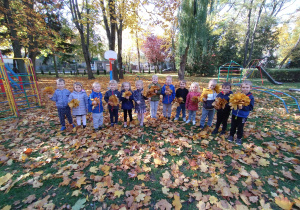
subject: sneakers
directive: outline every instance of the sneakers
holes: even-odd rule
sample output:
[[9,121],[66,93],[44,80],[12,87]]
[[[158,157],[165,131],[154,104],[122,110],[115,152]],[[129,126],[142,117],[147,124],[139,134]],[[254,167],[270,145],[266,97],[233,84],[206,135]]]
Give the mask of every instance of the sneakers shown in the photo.
[[111,127],[114,127],[114,123],[111,123]]
[[228,139],[229,142],[233,142],[233,136],[229,136]]
[[213,134],[217,134],[218,133],[218,129],[215,128],[212,133]]
[[75,125],[75,124],[72,124],[73,128],[77,127]]
[[65,130],[67,128],[64,126],[62,126],[60,130],[61,131]]
[[98,130],[102,130],[102,127],[100,126],[99,125]]
[[242,140],[238,138],[237,137],[236,144],[240,146],[241,144],[242,146]]
[[178,117],[176,117],[175,116],[174,121],[178,121]]
[[186,122],[186,118],[183,118],[183,122]]
[[193,121],[192,124],[195,125],[196,123],[196,121]]
[[204,126],[200,125],[200,129],[204,129]]
[[127,126],[127,124],[124,124],[124,128],[128,127]]
[[86,128],[86,125],[83,125],[83,129]]
[[220,135],[223,135],[227,132],[222,130],[220,133]]
[[189,118],[186,122],[186,124],[190,123],[190,122]]

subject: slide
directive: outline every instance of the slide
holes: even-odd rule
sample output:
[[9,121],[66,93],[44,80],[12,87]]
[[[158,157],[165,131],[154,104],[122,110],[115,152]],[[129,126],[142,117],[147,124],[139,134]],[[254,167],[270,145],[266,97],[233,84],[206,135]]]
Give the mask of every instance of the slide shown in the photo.
[[6,70],[7,68],[8,73],[8,77],[11,83],[11,85],[14,89],[15,88],[21,89],[20,85],[11,78],[10,74],[11,74],[15,77],[18,78],[17,74],[6,64],[5,65]]
[[278,82],[275,80],[274,79],[274,78],[270,76],[270,75],[263,67],[257,66],[256,68],[262,72],[262,73],[268,80],[270,82],[273,84],[277,85],[281,85],[284,83]]

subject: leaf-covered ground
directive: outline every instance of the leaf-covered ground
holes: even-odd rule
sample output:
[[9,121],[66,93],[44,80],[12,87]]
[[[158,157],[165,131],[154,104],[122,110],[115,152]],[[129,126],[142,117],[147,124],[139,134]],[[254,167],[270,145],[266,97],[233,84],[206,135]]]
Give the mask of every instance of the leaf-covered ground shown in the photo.
[[[227,141],[226,136],[210,135],[212,128],[206,128],[202,132],[198,127],[201,115],[201,108],[197,113],[197,126],[183,124],[181,119],[177,122],[165,120],[161,115],[162,106],[159,107],[159,120],[149,119],[149,112],[145,118],[145,128],[133,125],[126,129],[122,127],[123,117],[121,110],[119,114],[119,125],[111,129],[108,111],[104,112],[105,129],[94,133],[90,115],[88,115],[88,125],[86,129],[78,128],[61,132],[55,104],[42,95],[43,107],[22,112],[20,119],[0,120],[0,208],[9,209],[173,209],[294,209],[300,208],[300,193],[299,189],[300,171],[300,151],[299,112],[292,108],[290,114],[285,113],[281,103],[268,95],[253,91],[255,98],[255,109],[251,114],[245,128],[245,136],[243,146],[238,146]],[[73,81],[81,81],[89,95],[92,81],[79,77],[67,77],[67,89],[72,90]],[[55,77],[43,77],[38,80],[41,90],[47,86],[55,86]],[[102,93],[105,93],[109,79],[107,75],[96,78],[102,85]],[[274,87],[267,83],[267,87],[279,88],[284,91],[288,88],[299,88],[299,84],[288,84]],[[199,81],[202,88],[206,86],[208,78],[195,78],[185,78],[189,81]],[[130,81],[134,89],[135,76],[127,75],[124,81]],[[151,76],[144,76],[145,87],[150,82]],[[158,78],[160,84],[164,84],[164,74]],[[175,76],[173,82],[178,88],[178,81]],[[172,120],[175,114],[175,107],[173,107]],[[299,99],[297,92],[292,94]]]

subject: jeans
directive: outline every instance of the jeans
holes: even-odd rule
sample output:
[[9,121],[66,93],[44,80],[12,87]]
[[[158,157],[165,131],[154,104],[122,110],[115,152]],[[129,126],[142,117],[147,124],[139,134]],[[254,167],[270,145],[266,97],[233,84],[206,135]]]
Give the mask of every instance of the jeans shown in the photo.
[[214,111],[215,111],[214,109],[210,110],[208,110],[203,107],[202,110],[202,114],[200,123],[200,127],[204,127],[206,118],[208,115],[208,120],[207,124],[208,126],[212,126],[212,122],[214,115]]
[[171,117],[172,105],[173,104],[163,104],[163,113],[164,117]]
[[118,109],[109,109],[110,119],[111,123],[118,123]]
[[188,120],[193,121],[195,121],[196,113],[196,111],[189,110],[189,115]]
[[159,101],[150,101],[150,112],[151,118],[156,118],[157,114],[158,107],[159,103]]
[[244,124],[246,123],[247,119],[247,118],[238,117],[234,115],[232,115],[231,126],[230,132],[230,136],[234,136],[236,132],[236,128],[237,130],[237,138],[240,139],[243,137],[243,132]]
[[185,103],[181,103],[183,104],[179,104],[181,105],[177,107],[176,114],[176,118],[179,118],[179,116],[182,109],[182,118],[185,119],[186,117],[186,110]]
[[103,125],[103,112],[99,113],[92,113],[93,119],[93,124],[95,129],[97,129]]
[[68,105],[67,107],[57,108],[58,109],[58,113],[61,126],[65,126],[65,116],[66,116],[70,124],[74,123],[73,122],[73,121],[70,108]]

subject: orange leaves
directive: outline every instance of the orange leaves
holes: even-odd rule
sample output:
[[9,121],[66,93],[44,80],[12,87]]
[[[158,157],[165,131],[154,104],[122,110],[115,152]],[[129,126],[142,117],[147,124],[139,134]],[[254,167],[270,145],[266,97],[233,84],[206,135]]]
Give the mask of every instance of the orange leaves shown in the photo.
[[108,103],[112,106],[118,106],[119,102],[119,98],[118,100],[117,96],[113,95],[112,94],[109,98],[109,99]]
[[92,105],[92,109],[95,109],[97,106],[98,105],[100,104],[100,99],[97,97],[93,99],[91,99],[93,107]]
[[165,86],[165,94],[167,95],[171,95],[173,91],[171,90],[169,85]]
[[32,150],[33,149],[29,148],[25,150],[24,153],[25,154],[28,156],[32,153]]
[[193,102],[191,103],[198,104],[200,101],[200,97],[198,96],[193,96],[191,100]]
[[294,203],[289,201],[289,199],[285,197],[281,194],[279,197],[275,197],[275,203],[281,208],[285,210],[289,210],[293,208],[292,207]]
[[53,95],[55,91],[53,87],[51,86],[47,86],[49,87],[45,87],[43,91],[44,94],[47,95]]
[[125,91],[124,93],[123,91],[122,97],[127,98],[125,97],[129,97],[133,94],[129,91]]
[[226,99],[217,97],[213,103],[212,105],[216,108],[214,109],[225,109],[226,104],[228,103]]
[[75,108],[79,106],[79,102],[80,103],[78,99],[72,99],[68,104],[70,108]]
[[216,92],[216,93],[220,93],[222,88],[221,85],[217,84],[216,85],[214,89]]
[[155,92],[158,91],[160,88],[158,86],[154,85],[153,86],[152,85],[148,91],[147,90],[146,97],[150,98],[158,94]]
[[232,94],[228,97],[230,98],[229,100],[229,104],[231,107],[231,108],[236,110],[238,109],[242,109],[243,106],[247,106],[249,105],[251,101],[250,98],[243,93],[237,92],[239,93]]

